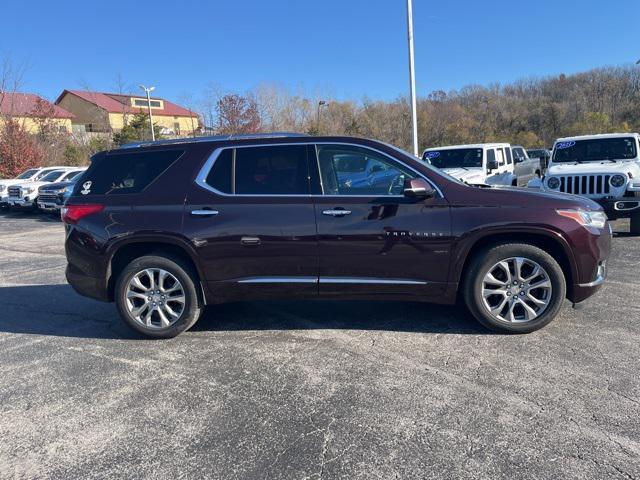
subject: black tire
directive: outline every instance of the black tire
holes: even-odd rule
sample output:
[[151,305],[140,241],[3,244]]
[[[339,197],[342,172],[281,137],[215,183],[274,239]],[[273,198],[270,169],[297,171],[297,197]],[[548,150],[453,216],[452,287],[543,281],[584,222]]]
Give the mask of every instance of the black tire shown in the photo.
[[[181,259],[176,257],[160,255],[150,255],[137,258],[129,263],[122,271],[118,277],[115,287],[115,300],[120,316],[130,327],[146,336],[154,338],[171,338],[176,336],[192,327],[200,316],[203,309],[203,302],[199,292],[197,275],[189,265]],[[127,290],[129,283],[135,275],[147,269],[161,269],[167,271],[177,279],[181,285],[184,293],[184,308],[176,321],[167,327],[154,326],[150,327],[144,325],[131,314],[127,305]]]
[[630,233],[633,235],[640,236],[640,212],[639,212],[632,214],[630,218]]
[[[558,313],[566,296],[566,281],[562,269],[556,260],[546,252],[530,244],[518,243],[507,243],[489,247],[479,252],[472,261],[463,280],[463,297],[469,310],[480,323],[491,330],[503,333],[529,333],[544,327],[554,319]],[[491,267],[502,261],[514,257],[522,257],[536,263],[545,270],[551,283],[551,290],[546,308],[541,314],[532,320],[520,323],[514,323],[500,319],[491,314],[484,302],[482,294],[483,280]]]

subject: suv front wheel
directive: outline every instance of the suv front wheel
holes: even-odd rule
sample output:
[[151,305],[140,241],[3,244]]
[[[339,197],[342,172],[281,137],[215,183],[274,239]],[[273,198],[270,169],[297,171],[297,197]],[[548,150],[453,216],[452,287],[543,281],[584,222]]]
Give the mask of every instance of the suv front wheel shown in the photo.
[[174,337],[193,326],[201,314],[201,308],[197,288],[196,276],[187,265],[178,258],[152,255],[135,259],[124,268],[117,280],[115,291],[115,301],[121,317],[131,327],[144,335],[156,338],[169,338]]
[[508,333],[528,333],[542,328],[554,319],[561,307],[566,294],[566,284],[563,272],[556,260],[544,251],[532,245],[511,243],[494,246],[484,250],[472,261],[466,277],[463,294],[467,307],[480,323],[492,330]]
[[640,211],[637,211],[632,214],[630,218],[630,232],[631,234],[636,236],[640,235]]

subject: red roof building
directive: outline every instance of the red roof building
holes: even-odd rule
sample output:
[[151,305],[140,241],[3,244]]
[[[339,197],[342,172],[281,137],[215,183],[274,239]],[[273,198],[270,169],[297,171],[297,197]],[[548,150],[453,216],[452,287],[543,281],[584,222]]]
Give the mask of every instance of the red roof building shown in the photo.
[[71,131],[72,126],[73,114],[67,110],[57,105],[55,105],[35,94],[18,92],[0,92],[0,122],[9,118],[22,124],[30,133],[36,133],[45,120],[51,126],[57,127],[61,130]]
[[[64,90],[54,103],[73,113],[75,117],[73,123],[76,130],[107,132],[119,131],[136,113],[147,113],[149,108],[146,96],[140,96],[78,90]],[[150,101],[152,114],[154,122],[168,135],[191,135],[199,126],[199,116],[196,112],[161,98],[152,97]]]

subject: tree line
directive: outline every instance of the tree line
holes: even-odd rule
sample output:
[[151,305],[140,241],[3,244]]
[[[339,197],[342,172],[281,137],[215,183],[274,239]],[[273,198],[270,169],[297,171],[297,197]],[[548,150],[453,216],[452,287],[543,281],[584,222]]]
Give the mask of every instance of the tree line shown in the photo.
[[[522,80],[504,85],[471,85],[458,90],[432,92],[417,101],[419,148],[457,144],[501,141],[524,145],[528,148],[551,146],[555,139],[564,136],[598,133],[639,131],[640,127],[640,71],[636,66],[600,68],[577,74]],[[272,131],[292,131],[326,135],[353,135],[375,138],[409,150],[411,143],[410,114],[408,99],[402,96],[390,101],[363,99],[359,101],[324,99],[325,105],[319,105],[320,99],[290,94],[287,90],[274,87],[260,87],[245,94],[232,93],[221,96],[215,104],[210,121],[220,133]],[[203,119],[208,114],[204,108]]]
[[[583,134],[640,131],[640,68],[631,66],[599,68],[578,74],[526,79],[503,85],[470,85],[458,90],[432,92],[418,98],[418,129],[420,149],[455,144],[490,142],[508,142],[529,148],[550,146],[557,137]],[[298,92],[272,85],[261,85],[248,92],[222,92],[215,86],[208,88],[199,98],[187,94],[177,101],[200,114],[200,135],[284,131],[300,132],[315,135],[337,135],[360,136],[381,140],[409,150],[411,146],[410,112],[408,99],[402,96],[386,101],[367,98],[347,100]],[[36,114],[40,126],[38,134],[30,135],[8,117],[0,118],[0,176],[10,176],[28,166],[62,164],[85,164],[92,153],[117,145],[148,138],[149,118],[143,113],[135,115],[126,128],[105,137],[85,136],[63,133],[51,128],[46,108],[43,104]],[[12,84],[5,79],[10,78],[5,65],[0,73],[0,91],[19,90],[16,79]]]

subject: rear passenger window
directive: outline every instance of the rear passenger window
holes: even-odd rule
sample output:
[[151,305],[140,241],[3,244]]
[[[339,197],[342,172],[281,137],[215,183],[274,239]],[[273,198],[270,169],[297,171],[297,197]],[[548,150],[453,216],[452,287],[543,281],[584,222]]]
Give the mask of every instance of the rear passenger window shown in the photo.
[[308,180],[307,149],[304,145],[258,147],[236,148],[235,153],[235,194],[276,195],[309,194]]
[[205,180],[206,183],[218,191],[224,193],[229,194],[233,193],[233,188],[232,183],[233,175],[232,171],[233,167],[233,149],[227,149],[222,151],[215,161]]
[[83,182],[77,184],[75,193],[82,191],[84,195],[103,195],[139,193],[155,180],[183,154],[183,150],[165,150],[150,152],[132,152],[108,154],[100,157],[97,163],[92,165],[84,176]]
[[496,157],[494,149],[487,149],[486,153],[487,155],[487,162],[496,161]]

